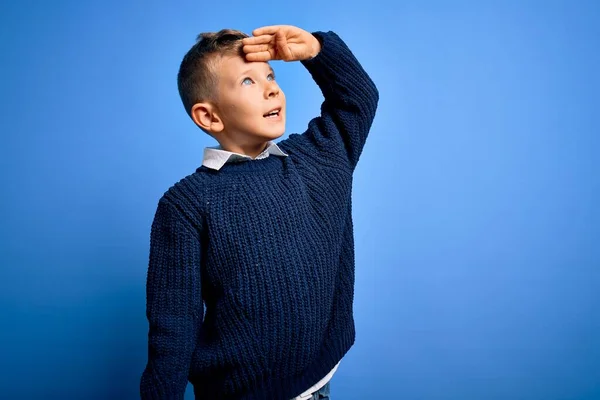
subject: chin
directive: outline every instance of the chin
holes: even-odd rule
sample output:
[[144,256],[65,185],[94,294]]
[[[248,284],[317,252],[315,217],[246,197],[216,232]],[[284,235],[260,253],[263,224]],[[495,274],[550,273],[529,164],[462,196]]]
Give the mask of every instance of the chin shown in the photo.
[[273,139],[275,139],[279,138],[283,136],[285,132],[285,129],[283,129],[279,132],[278,132],[273,135]]
[[282,127],[270,127],[270,129],[266,129],[262,132],[262,136],[266,139],[268,140],[272,140],[282,137],[285,132],[285,125],[280,126]]

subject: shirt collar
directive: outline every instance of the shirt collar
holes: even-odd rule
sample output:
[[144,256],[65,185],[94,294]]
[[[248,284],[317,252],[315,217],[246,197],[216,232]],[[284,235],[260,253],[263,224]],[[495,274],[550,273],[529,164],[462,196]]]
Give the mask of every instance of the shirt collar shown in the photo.
[[[220,170],[226,163],[253,160],[251,156],[224,150],[219,146],[209,147],[204,149],[203,166],[216,170]],[[282,151],[278,145],[271,141],[267,144],[267,148],[254,159],[255,160],[266,158],[270,155],[274,155],[283,157],[287,157],[288,155]]]

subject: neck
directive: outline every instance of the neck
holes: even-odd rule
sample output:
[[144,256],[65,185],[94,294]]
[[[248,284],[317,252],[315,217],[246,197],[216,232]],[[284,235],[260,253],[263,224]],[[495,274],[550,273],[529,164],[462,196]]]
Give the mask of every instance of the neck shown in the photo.
[[232,143],[220,143],[221,148],[227,151],[245,155],[255,158],[259,155],[267,148],[268,142],[262,142],[264,143],[252,144],[247,144],[243,145]]

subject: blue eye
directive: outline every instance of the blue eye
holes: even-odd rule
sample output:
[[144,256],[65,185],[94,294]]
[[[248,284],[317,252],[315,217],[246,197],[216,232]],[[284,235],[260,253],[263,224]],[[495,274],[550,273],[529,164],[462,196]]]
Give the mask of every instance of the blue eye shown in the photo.
[[269,74],[268,76],[268,80],[270,76],[271,79],[269,80],[275,80],[275,75],[273,74]]
[[243,85],[246,85],[246,82],[251,82],[248,84],[251,84],[253,82],[252,79],[247,77],[248,78],[244,78],[244,80],[242,82]]

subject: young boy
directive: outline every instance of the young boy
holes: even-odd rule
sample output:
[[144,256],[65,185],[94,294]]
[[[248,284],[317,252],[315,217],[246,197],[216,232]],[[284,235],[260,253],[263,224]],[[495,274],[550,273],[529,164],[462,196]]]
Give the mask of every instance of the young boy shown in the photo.
[[[374,118],[379,91],[342,40],[334,32],[309,33],[299,28],[285,25],[257,28],[251,37],[232,29],[203,35],[182,60],[178,78],[179,91],[186,110],[197,126],[218,140],[220,147],[205,149],[203,165],[171,187],[159,200],[151,231],[150,252],[147,282],[148,362],[141,379],[141,396],[145,399],[182,399],[188,382],[192,382],[196,399],[294,399],[327,398],[331,376],[356,339],[353,315],[354,274],[354,247],[351,208],[352,176]],[[320,116],[311,120],[306,131],[275,144],[273,140],[285,133],[286,101],[269,64],[270,60],[301,61],[325,95]]]

